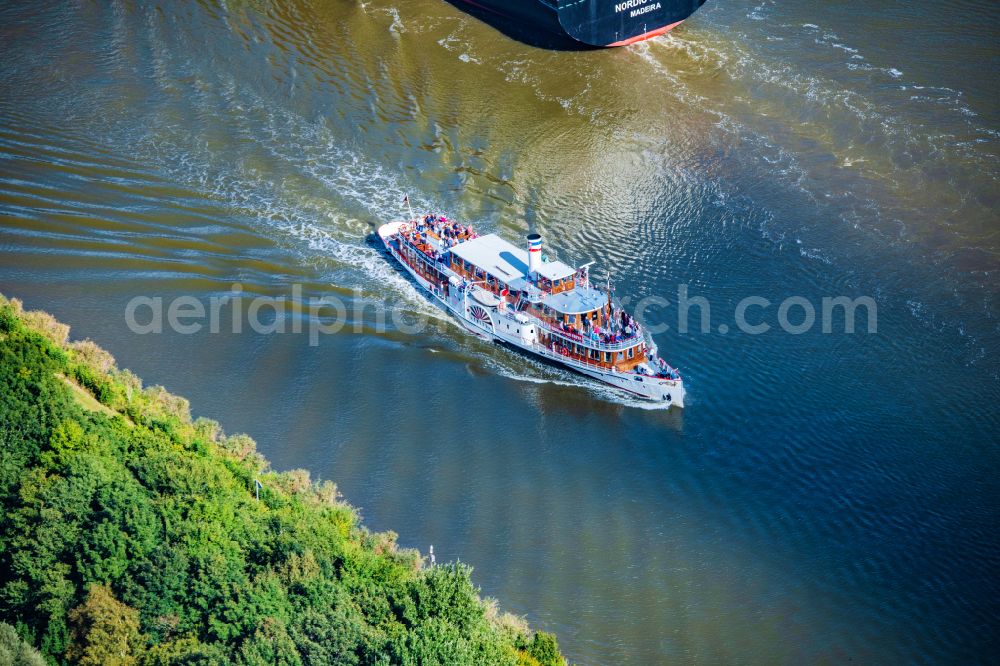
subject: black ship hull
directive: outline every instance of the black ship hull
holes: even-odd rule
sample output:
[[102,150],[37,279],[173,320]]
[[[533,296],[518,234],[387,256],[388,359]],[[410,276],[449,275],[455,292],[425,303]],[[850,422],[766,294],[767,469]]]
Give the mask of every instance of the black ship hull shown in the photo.
[[665,33],[693,14],[706,0],[460,0],[486,21],[494,17],[508,22],[522,32],[541,31],[560,37],[567,37],[581,44],[596,47],[620,46]]

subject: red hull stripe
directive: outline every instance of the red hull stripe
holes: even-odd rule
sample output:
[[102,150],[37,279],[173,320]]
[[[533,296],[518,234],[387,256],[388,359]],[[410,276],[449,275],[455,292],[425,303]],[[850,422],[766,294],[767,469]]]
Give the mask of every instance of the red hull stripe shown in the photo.
[[628,39],[612,43],[607,45],[609,47],[616,47],[628,45],[661,35],[667,32],[684,21],[679,21],[672,24],[665,26],[656,29]]

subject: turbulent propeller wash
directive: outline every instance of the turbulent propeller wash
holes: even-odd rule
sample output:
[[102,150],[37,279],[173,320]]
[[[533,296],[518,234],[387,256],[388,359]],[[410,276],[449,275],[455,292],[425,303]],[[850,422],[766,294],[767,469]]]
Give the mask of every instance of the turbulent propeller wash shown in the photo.
[[503,342],[644,398],[683,408],[685,389],[679,373],[658,356],[656,344],[640,324],[612,300],[610,288],[604,293],[590,283],[589,263],[576,269],[560,261],[544,261],[541,250],[542,237],[535,233],[527,235],[527,250],[522,250],[495,234],[479,235],[472,228],[436,215],[426,215],[409,221],[383,224],[377,233],[389,254],[397,260],[438,305],[458,318],[467,329],[485,339]]

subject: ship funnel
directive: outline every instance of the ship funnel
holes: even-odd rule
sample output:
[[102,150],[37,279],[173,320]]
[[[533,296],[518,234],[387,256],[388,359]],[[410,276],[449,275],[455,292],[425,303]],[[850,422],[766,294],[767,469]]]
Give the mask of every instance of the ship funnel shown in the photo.
[[536,233],[527,235],[528,255],[529,259],[528,264],[529,274],[533,275],[537,275],[538,270],[541,266],[541,256],[542,236]]

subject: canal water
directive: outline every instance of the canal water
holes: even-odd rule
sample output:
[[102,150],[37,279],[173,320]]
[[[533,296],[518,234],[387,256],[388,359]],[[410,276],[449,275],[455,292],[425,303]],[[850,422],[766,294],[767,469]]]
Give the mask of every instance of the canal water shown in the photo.
[[[336,483],[373,529],[397,531],[400,543],[472,564],[483,593],[557,636],[575,663],[976,663],[998,652],[1000,442],[1000,112],[996,100],[998,14],[990,1],[711,2],[668,37],[612,51],[547,51],[519,41],[441,1],[205,2],[3,3],[0,19],[0,291],[53,313],[147,380],[190,398],[193,412],[252,435],[277,469],[301,467]],[[378,223],[404,215],[406,195],[415,209],[441,211],[517,242],[530,230],[544,234],[546,253],[613,277],[617,297],[645,301],[661,352],[686,377],[687,409],[664,411],[467,335],[433,309],[367,240]],[[131,299],[192,297],[205,304],[236,289],[245,297],[287,297],[287,320],[304,324],[302,333],[236,333],[224,318],[218,332],[134,334],[124,316]],[[345,326],[310,345],[308,300],[334,297],[345,305]],[[876,317],[859,307],[852,335],[840,310],[823,330],[823,298],[871,298]],[[745,318],[769,331],[746,334],[735,319],[738,304],[757,296]],[[679,290],[705,301],[681,317]]]

